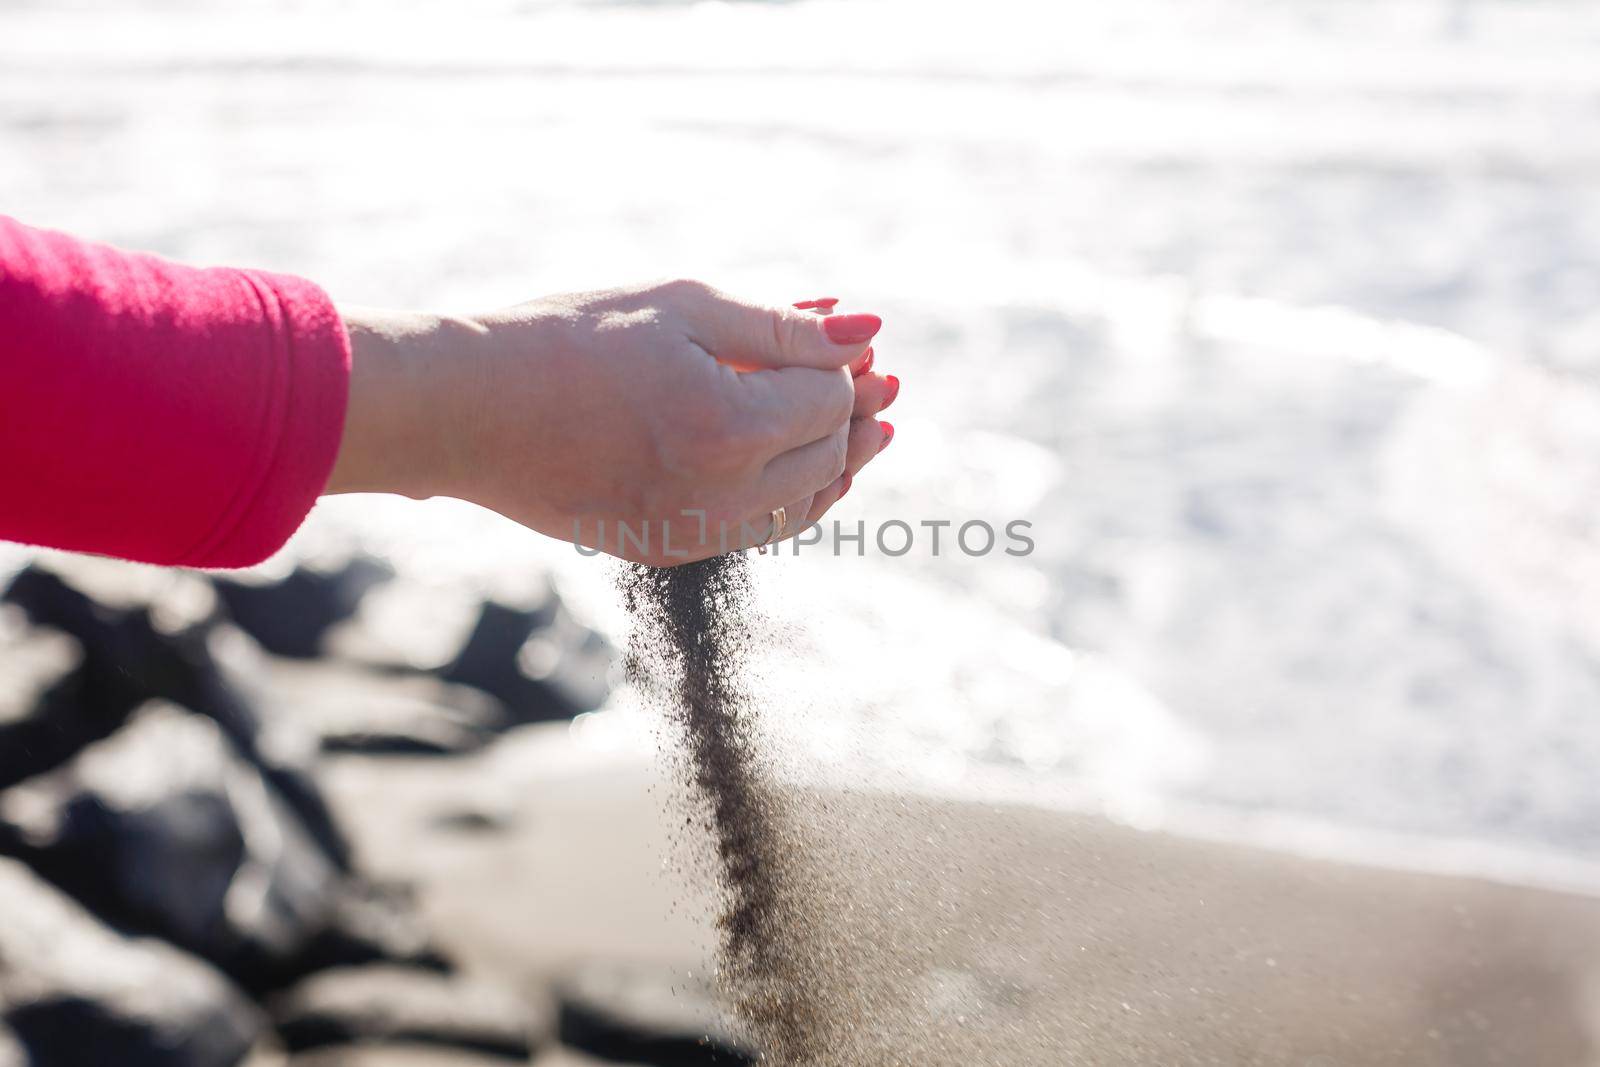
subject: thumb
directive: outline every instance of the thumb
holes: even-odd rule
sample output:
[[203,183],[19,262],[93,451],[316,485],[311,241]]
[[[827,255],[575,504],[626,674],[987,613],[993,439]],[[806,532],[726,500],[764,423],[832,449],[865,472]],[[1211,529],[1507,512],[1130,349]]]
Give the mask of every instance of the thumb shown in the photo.
[[725,299],[714,301],[698,326],[696,340],[719,361],[746,368],[808,367],[833,370],[850,364],[860,358],[882,325],[880,317],[872,314],[851,314],[820,317],[791,308],[750,305]]

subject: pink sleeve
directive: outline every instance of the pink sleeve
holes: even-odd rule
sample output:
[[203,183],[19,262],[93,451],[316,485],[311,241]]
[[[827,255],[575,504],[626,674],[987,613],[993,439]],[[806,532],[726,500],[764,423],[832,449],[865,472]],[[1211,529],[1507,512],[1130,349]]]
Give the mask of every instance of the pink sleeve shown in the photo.
[[251,270],[192,268],[31,228],[0,215],[0,538],[156,563],[200,567],[239,567],[259,562],[277,551],[301,523],[328,480],[342,433],[350,368],[349,340],[328,297],[309,281]]

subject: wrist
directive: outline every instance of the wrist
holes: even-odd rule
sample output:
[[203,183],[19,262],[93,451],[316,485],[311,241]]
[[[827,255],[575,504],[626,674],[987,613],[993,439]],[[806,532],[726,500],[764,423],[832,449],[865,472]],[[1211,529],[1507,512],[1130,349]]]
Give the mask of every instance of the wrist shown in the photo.
[[325,493],[382,492],[421,498],[442,495],[459,495],[466,468],[466,432],[472,423],[473,343],[484,333],[483,328],[467,320],[417,313],[350,308],[340,309],[351,346],[352,363],[348,406],[340,449]]

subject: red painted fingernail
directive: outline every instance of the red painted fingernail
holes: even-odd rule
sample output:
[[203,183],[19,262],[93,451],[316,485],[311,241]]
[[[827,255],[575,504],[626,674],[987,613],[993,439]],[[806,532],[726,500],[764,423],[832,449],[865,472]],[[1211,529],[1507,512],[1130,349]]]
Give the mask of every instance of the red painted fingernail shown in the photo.
[[880,408],[880,411],[885,409],[893,403],[897,397],[900,387],[900,381],[896,376],[891,375],[886,376],[887,386],[887,393],[886,398]]
[[823,327],[826,334],[833,343],[844,345],[860,344],[871,340],[881,328],[882,321],[879,316],[871,314],[850,314],[848,315],[831,315],[823,319]]
[[838,303],[838,298],[828,297],[824,297],[798,302],[793,305],[796,309],[805,310],[820,309],[830,309]]
[[872,367],[874,358],[874,348],[869,347],[852,370],[853,377],[858,377],[866,373]]
[[848,493],[853,483],[853,476],[847,472],[843,476],[843,486],[839,495],[839,500]]
[[886,448],[892,440],[895,432],[893,425],[886,421],[880,421],[880,426],[883,432],[883,438],[878,451],[880,452]]

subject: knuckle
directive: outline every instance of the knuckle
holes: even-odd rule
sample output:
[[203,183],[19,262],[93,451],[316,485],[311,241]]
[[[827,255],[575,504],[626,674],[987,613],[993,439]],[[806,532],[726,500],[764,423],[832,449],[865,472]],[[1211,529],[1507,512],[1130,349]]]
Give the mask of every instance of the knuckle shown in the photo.
[[771,309],[767,314],[772,352],[782,355],[790,355],[798,350],[800,339],[797,323],[794,318],[781,309]]
[[879,443],[883,432],[880,424],[875,416],[865,416],[852,418],[850,425],[850,433],[857,446],[871,450]]
[[710,297],[714,292],[713,288],[701,281],[685,277],[673,277],[659,281],[653,285],[651,290],[654,294],[668,299],[689,300]]

